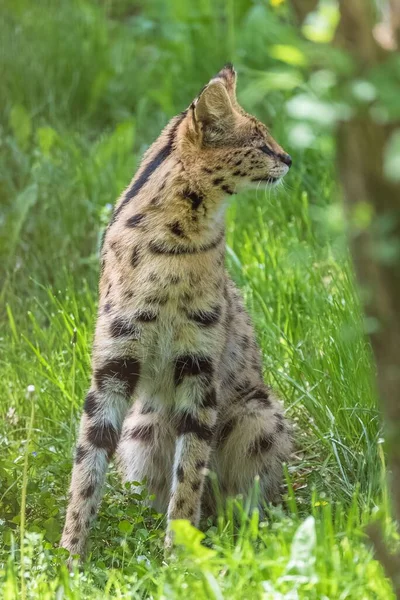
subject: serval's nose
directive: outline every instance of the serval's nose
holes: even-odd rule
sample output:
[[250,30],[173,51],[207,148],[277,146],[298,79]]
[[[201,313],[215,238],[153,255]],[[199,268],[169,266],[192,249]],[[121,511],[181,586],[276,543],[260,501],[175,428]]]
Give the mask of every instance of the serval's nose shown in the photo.
[[292,164],[292,159],[290,155],[286,153],[284,153],[279,155],[280,160],[290,168]]

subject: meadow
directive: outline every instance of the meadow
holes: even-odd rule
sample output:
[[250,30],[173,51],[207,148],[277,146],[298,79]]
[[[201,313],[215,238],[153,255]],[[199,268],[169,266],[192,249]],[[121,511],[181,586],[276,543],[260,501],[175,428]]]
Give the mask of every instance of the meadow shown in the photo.
[[[334,132],[321,128],[321,119],[296,121],[293,116],[298,99],[306,93],[316,98],[326,90],[328,75],[311,76],[301,52],[303,42],[290,20],[285,3],[247,0],[187,3],[182,0],[56,1],[4,0],[0,22],[0,196],[1,200],[0,469],[0,596],[6,600],[21,598],[161,598],[298,600],[329,599],[389,600],[395,597],[379,563],[373,557],[364,526],[379,517],[388,537],[395,538],[385,480],[385,458],[374,384],[374,368],[366,335],[371,324],[363,319],[348,250],[343,210],[335,170]],[[96,313],[100,239],[111,213],[113,203],[130,180],[144,150],[156,137],[167,120],[185,108],[208,80],[229,59],[238,69],[238,100],[271,127],[274,137],[293,155],[293,166],[280,189],[246,192],[234,197],[227,214],[227,266],[242,290],[262,347],[266,381],[277,390],[294,425],[296,450],[285,472],[286,488],[282,507],[269,509],[264,521],[238,497],[222,508],[217,519],[202,522],[201,533],[185,522],[177,524],[177,556],[166,562],[163,555],[164,518],[144,507],[143,498],[124,489],[112,466],[100,512],[92,532],[90,551],[83,567],[70,574],[65,567],[65,552],[58,547],[64,517],[74,443],[84,395],[89,383],[91,342]],[[232,522],[233,510],[240,511],[239,523]]]

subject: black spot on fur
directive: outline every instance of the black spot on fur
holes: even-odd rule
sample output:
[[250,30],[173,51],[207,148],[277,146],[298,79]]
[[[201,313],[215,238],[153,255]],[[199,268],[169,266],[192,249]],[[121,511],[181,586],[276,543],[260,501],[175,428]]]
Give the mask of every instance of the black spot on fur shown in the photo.
[[95,380],[99,389],[103,390],[107,382],[114,378],[125,383],[127,392],[130,397],[133,393],[135,388],[140,374],[140,362],[135,358],[123,358],[112,360],[106,363],[101,367],[96,369],[94,374]]
[[200,460],[196,462],[195,467],[196,470],[200,470],[206,467],[206,462],[204,460]]
[[185,237],[185,234],[179,221],[175,221],[169,225],[169,227],[172,233],[179,237]]
[[122,249],[120,245],[119,245],[117,241],[113,241],[112,243],[111,241],[110,247],[114,252],[118,260],[121,260],[122,254]]
[[203,167],[203,171],[206,173],[211,174],[213,173],[213,169],[207,167]]
[[168,302],[168,298],[169,298],[167,294],[154,294],[146,296],[145,301],[146,303],[151,304],[160,305],[164,305]]
[[227,440],[234,429],[237,423],[237,418],[235,417],[226,422],[219,431],[217,435],[217,442],[219,446],[222,446]]
[[249,450],[250,455],[254,456],[261,453],[268,452],[272,447],[274,443],[274,439],[273,435],[269,434],[264,434],[258,438],[250,445]]
[[136,325],[122,318],[118,317],[113,320],[110,327],[110,333],[112,337],[129,337],[138,340],[139,338],[139,332]]
[[242,176],[242,172],[239,170],[237,170],[233,172],[233,176]]
[[79,538],[75,537],[71,539],[71,544],[74,545],[78,544],[79,540]]
[[240,166],[242,163],[242,159],[240,159],[233,164],[236,166]]
[[126,226],[132,228],[136,227],[137,226],[142,222],[145,217],[145,215],[140,213],[130,217],[126,222]]
[[104,311],[107,315],[111,310],[112,308],[112,304],[109,302],[107,302],[104,307]]
[[80,464],[88,454],[88,449],[84,448],[84,447],[80,445],[76,447],[75,462],[76,464]]
[[193,492],[197,492],[200,488],[201,486],[201,482],[202,481],[198,480],[194,482],[192,482],[191,487]]
[[206,392],[206,393],[201,404],[202,408],[216,408],[217,406],[217,396],[216,391],[213,387]]
[[185,245],[177,243],[169,247],[162,242],[154,241],[150,242],[149,247],[150,250],[153,254],[175,256],[173,255],[183,255],[187,254],[191,255],[214,250],[221,243],[224,238],[224,233],[222,230],[211,243],[195,246]]
[[279,179],[271,176],[269,176],[267,177],[262,178],[258,177],[252,178],[252,181],[257,181],[255,182],[264,181],[268,183],[273,183],[277,181]]
[[178,435],[194,434],[201,440],[208,442],[212,440],[214,433],[214,428],[206,424],[200,422],[197,418],[187,412],[186,414],[182,415],[180,419],[178,424],[177,431]]
[[243,402],[249,402],[254,400],[261,401],[264,406],[270,406],[271,402],[269,396],[269,394],[266,388],[255,387],[247,392],[243,398]]
[[230,188],[226,185],[222,185],[221,188],[226,194],[233,195],[235,192]]
[[134,440],[145,442],[152,440],[154,433],[154,429],[151,424],[147,424],[132,428],[129,432],[129,437]]
[[203,194],[199,194],[189,189],[184,192],[184,197],[189,200],[190,200],[192,207],[193,210],[197,210],[204,198]]
[[280,421],[278,421],[276,425],[276,431],[277,433],[281,433],[286,430],[285,429],[284,423]]
[[138,266],[140,258],[138,248],[133,248],[131,256],[131,266],[134,268]]
[[94,507],[92,507],[90,511],[90,514],[93,516],[97,515],[96,514],[96,508]]
[[247,350],[249,346],[250,342],[250,339],[248,335],[243,335],[241,339],[241,344],[240,342],[241,347],[243,350]]
[[87,395],[85,399],[84,406],[84,412],[91,418],[95,415],[98,409],[95,392],[91,391]]
[[213,372],[213,366],[212,361],[209,357],[205,357],[193,355],[184,355],[176,358],[174,379],[176,387],[180,384],[186,376],[204,376],[207,380],[211,379]]
[[145,323],[152,322],[156,320],[158,315],[151,311],[147,310],[140,310],[142,311],[137,311],[134,316],[137,321]]
[[180,465],[178,465],[176,474],[177,474],[178,481],[181,483],[184,481],[184,470],[182,466]]
[[219,321],[221,313],[221,307],[217,306],[212,309],[213,310],[207,311],[200,311],[193,313],[187,313],[188,318],[203,326],[211,326],[216,325]]
[[238,394],[245,394],[250,389],[251,385],[251,383],[249,379],[245,379],[245,380],[237,384],[234,389]]
[[284,419],[283,415],[280,413],[274,413],[274,417],[275,417],[277,421],[276,430],[278,433],[282,433],[286,428],[285,429]]
[[214,178],[213,180],[213,184],[215,185],[219,185],[224,182],[224,178]]
[[185,500],[182,498],[181,498],[177,500],[176,505],[176,509],[181,511],[185,504]]
[[95,488],[94,484],[92,484],[87,487],[88,488],[83,489],[81,493],[81,497],[87,499],[93,496],[95,489]]
[[90,443],[97,448],[106,450],[109,457],[111,457],[115,450],[119,437],[119,433],[115,427],[109,422],[102,422],[90,426],[87,432],[87,438]]

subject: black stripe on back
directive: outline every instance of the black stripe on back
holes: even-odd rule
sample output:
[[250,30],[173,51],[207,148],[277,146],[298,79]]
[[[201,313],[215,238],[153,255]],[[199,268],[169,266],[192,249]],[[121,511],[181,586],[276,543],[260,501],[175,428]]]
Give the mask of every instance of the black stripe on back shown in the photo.
[[168,135],[168,140],[165,146],[159,150],[159,151],[150,162],[149,162],[140,175],[126,193],[124,198],[119,206],[115,209],[112,220],[114,222],[119,213],[129,200],[134,197],[145,184],[153,173],[165,160],[170,154],[172,150],[176,132],[178,127],[186,115],[187,111],[183,111],[176,119]]

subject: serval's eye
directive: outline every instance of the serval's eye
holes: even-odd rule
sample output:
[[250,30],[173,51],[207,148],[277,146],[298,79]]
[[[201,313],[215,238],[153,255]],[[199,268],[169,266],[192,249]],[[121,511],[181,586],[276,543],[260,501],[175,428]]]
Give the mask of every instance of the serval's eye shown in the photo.
[[270,156],[273,156],[274,154],[274,152],[266,145],[264,145],[259,148],[263,153],[264,153]]

